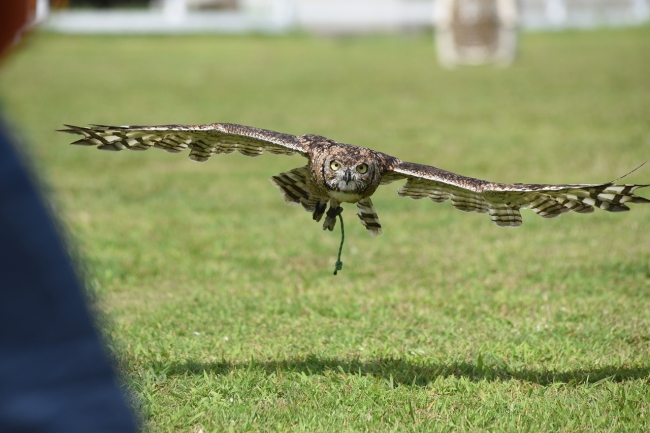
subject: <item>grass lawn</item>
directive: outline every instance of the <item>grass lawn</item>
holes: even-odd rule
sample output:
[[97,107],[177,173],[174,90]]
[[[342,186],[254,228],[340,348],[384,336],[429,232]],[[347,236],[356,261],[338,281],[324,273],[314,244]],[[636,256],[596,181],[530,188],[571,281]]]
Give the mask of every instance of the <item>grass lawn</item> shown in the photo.
[[[385,230],[381,237],[370,238],[347,205],[344,268],[335,278],[332,274],[341,232],[325,232],[300,208],[286,206],[268,177],[305,163],[301,157],[222,155],[202,165],[162,151],[110,153],[66,145],[74,137],[54,132],[64,123],[144,124],[234,122],[296,134],[315,133],[494,182],[605,183],[650,158],[650,28],[523,35],[519,62],[509,69],[490,67],[443,70],[437,65],[431,36],[324,38],[297,35],[285,37],[89,37],[36,34],[0,69],[0,96],[4,109],[25,136],[33,162],[74,243],[104,333],[125,381],[125,388],[147,431],[219,432],[224,431],[650,431],[650,206],[637,206],[626,214],[569,214],[549,221],[523,210],[524,225],[517,230],[496,228],[485,214],[466,214],[444,204],[398,198],[395,185],[384,186],[372,197]],[[650,183],[648,165],[629,176],[625,182]]]

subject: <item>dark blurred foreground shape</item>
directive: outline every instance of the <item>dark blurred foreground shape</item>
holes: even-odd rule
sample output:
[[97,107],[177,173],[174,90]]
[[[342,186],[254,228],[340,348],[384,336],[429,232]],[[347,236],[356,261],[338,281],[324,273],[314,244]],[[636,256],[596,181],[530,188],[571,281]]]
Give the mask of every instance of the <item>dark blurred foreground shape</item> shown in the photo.
[[[112,369],[86,306],[82,290],[55,226],[15,149],[16,143],[4,122],[0,118],[0,432],[59,432],[63,433],[136,432],[135,423],[124,401]],[[9,0],[0,4],[0,50],[5,53],[30,17],[29,1]]]

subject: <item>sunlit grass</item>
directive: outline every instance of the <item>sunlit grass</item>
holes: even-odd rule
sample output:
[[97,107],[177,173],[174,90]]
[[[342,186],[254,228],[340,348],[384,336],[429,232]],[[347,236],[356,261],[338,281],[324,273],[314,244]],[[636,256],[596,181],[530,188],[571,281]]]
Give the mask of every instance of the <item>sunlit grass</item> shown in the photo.
[[[325,39],[306,37],[79,37],[37,34],[0,71],[0,92],[5,108],[27,139],[34,164],[74,240],[110,346],[124,376],[134,406],[150,431],[296,430],[315,431],[349,430],[640,431],[649,430],[650,326],[650,207],[637,206],[627,214],[566,215],[546,221],[525,210],[522,229],[496,229],[485,215],[463,213],[444,205],[398,198],[392,184],[372,197],[385,230],[378,238],[370,238],[347,206],[343,272],[332,276],[340,232],[324,232],[301,208],[288,207],[267,179],[272,175],[304,164],[303,158],[266,155],[253,159],[237,155],[219,156],[202,165],[160,151],[111,153],[67,146],[71,136],[53,132],[64,123],[141,124],[235,122],[296,134],[315,133],[480,178],[506,182],[604,182],[621,175],[650,157],[650,27],[626,30],[523,35],[520,60],[511,68],[472,68],[447,71],[437,65],[430,36]],[[650,169],[643,167],[625,181],[649,183]]]

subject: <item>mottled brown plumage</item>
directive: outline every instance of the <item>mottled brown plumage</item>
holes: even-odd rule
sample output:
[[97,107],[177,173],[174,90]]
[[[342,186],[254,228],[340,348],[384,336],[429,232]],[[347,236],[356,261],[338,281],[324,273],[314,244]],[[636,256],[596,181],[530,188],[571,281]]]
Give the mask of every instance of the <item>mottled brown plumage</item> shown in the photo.
[[223,123],[202,125],[114,126],[95,125],[88,127],[68,126],[62,132],[83,135],[82,139],[71,144],[93,146],[105,150],[144,150],[155,147],[171,152],[179,152],[189,147],[189,159],[201,162],[208,160],[213,154],[239,152],[248,156],[259,156],[265,151],[276,154],[289,155],[297,153],[309,160],[307,165],[273,176],[270,181],[279,189],[288,203],[302,205],[319,222],[325,214],[324,229],[333,230],[343,202],[356,203],[360,220],[372,235],[381,234],[381,226],[370,198],[379,186],[400,180],[407,181],[398,191],[398,195],[418,199],[427,197],[436,202],[451,200],[453,206],[462,211],[488,213],[495,224],[502,227],[518,227],[523,222],[519,210],[527,207],[542,217],[551,218],[567,212],[590,213],[596,208],[612,212],[629,211],[628,203],[650,203],[650,200],[634,195],[635,190],[648,184],[615,184],[614,181],[601,184],[501,184],[463,176],[430,166],[402,161],[395,157],[366,148],[340,143],[318,135],[295,136],[246,126]]

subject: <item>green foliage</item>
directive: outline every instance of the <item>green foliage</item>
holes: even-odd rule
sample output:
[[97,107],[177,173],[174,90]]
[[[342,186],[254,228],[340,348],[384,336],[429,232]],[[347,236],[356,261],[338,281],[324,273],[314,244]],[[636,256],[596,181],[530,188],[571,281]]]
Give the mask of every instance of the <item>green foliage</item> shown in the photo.
[[[266,178],[305,163],[300,157],[226,155],[201,165],[160,151],[107,153],[67,145],[71,137],[53,132],[64,123],[142,124],[236,122],[295,134],[316,133],[472,176],[503,182],[605,182],[648,160],[650,148],[650,27],[636,29],[523,35],[520,60],[510,69],[489,67],[443,70],[437,65],[430,36],[341,38],[287,37],[89,37],[37,34],[6,63],[0,74],[0,91],[6,110],[25,135],[34,164],[74,242],[102,327],[123,375],[132,402],[149,431],[613,431],[650,430],[650,235],[648,229],[650,207],[637,206],[627,214],[566,215],[547,221],[525,210],[523,228],[512,230],[495,228],[486,215],[466,214],[443,205],[397,197],[394,184],[383,188],[373,197],[385,234],[371,239],[347,205],[343,272],[332,275],[341,233],[324,231],[300,208],[288,207]],[[644,166],[625,181],[650,182],[650,170]]]

